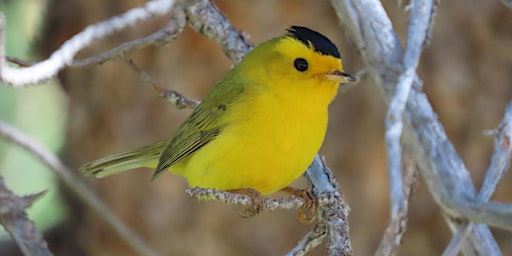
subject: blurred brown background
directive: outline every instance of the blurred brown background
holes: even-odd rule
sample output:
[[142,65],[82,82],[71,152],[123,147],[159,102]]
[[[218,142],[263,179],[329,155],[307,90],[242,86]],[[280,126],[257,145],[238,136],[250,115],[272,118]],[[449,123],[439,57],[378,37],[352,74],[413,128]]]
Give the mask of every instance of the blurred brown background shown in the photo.
[[[480,187],[491,153],[493,138],[483,135],[483,130],[496,128],[512,95],[512,12],[498,1],[475,1],[453,0],[442,2],[437,16],[431,46],[424,51],[418,72],[431,101],[450,138],[471,172],[476,188]],[[155,182],[150,183],[151,171],[140,170],[99,180],[89,178],[90,183],[111,209],[157,251],[165,255],[284,255],[312,227],[299,222],[294,211],[277,211],[246,219],[238,217],[242,209],[216,202],[200,202],[183,194],[186,184],[182,178],[171,174],[165,175]],[[123,61],[117,60],[96,67],[61,72],[61,84],[69,96],[69,125],[67,145],[64,155],[70,165],[77,167],[88,161],[169,137],[190,111],[177,109],[167,105],[131,71]],[[375,251],[389,217],[389,206],[384,139],[384,119],[386,107],[378,89],[369,79],[347,94],[338,97],[331,106],[329,129],[321,152],[334,172],[345,196],[352,209],[350,216],[351,237],[355,255],[371,255]],[[354,73],[364,67],[360,58],[344,35],[329,1],[214,1],[235,27],[247,32],[255,44],[282,34],[289,25],[303,25],[317,30],[326,35],[339,46],[347,73]],[[215,82],[229,69],[231,62],[224,56],[219,46],[187,27],[176,40],[164,47],[149,47],[128,55],[144,70],[163,83],[191,97],[202,99]],[[45,57],[64,41],[87,26],[125,11],[144,2],[132,0],[91,1],[79,0],[55,0],[49,5],[46,29],[37,50]],[[75,247],[74,255],[135,255],[93,212],[71,198],[75,210],[64,235],[56,235],[51,246],[58,255],[70,255],[69,247]],[[410,210],[408,227],[399,255],[440,255],[452,236],[421,178]],[[142,24],[107,39],[82,52],[81,57],[97,54],[122,42],[152,33],[166,22],[163,18],[149,24]],[[406,35],[407,25],[404,7],[398,7],[396,1],[383,1],[403,44]],[[512,202],[510,185],[512,176],[508,173],[492,200]],[[512,254],[512,236],[509,232],[492,229],[505,255]],[[321,247],[310,255],[325,255],[326,251]]]

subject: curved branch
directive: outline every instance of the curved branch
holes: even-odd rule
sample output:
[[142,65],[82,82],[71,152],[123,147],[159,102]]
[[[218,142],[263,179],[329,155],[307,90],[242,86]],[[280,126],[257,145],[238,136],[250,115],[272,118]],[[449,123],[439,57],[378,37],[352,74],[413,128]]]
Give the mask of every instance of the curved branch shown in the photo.
[[82,49],[88,46],[96,40],[110,35],[120,30],[133,25],[142,20],[148,20],[169,13],[174,5],[175,0],[154,0],[147,3],[142,7],[132,9],[125,13],[111,18],[111,19],[89,26],[66,42],[47,59],[26,68],[14,68],[7,65],[5,54],[5,19],[3,15],[0,15],[0,81],[15,87],[25,86],[23,85],[41,83],[53,77],[62,69],[70,65],[73,61],[74,56]]
[[33,155],[54,172],[62,180],[64,184],[101,217],[123,240],[137,252],[142,255],[159,255],[149,248],[142,240],[126,227],[126,225],[116,217],[100,199],[84,184],[82,179],[77,178],[54,154],[43,145],[19,131],[15,128],[0,121],[0,136],[20,147]]
[[181,11],[177,11],[169,20],[166,26],[165,26],[156,32],[148,36],[124,43],[112,49],[101,54],[83,59],[74,60],[68,67],[77,68],[100,64],[101,64],[109,60],[123,55],[134,50],[140,49],[156,43],[165,44],[170,40],[175,39],[179,33],[181,33],[186,23],[184,13]]

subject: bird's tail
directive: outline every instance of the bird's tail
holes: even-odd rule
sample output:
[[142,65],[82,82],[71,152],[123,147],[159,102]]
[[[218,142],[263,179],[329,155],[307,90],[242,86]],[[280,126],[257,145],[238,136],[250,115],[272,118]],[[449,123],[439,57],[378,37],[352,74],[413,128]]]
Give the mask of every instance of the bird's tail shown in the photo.
[[80,171],[85,175],[94,175],[98,178],[101,178],[139,167],[148,167],[153,168],[157,166],[160,153],[168,143],[168,141],[161,141],[156,143],[152,144],[126,152],[121,153],[106,157],[90,162],[80,167]]

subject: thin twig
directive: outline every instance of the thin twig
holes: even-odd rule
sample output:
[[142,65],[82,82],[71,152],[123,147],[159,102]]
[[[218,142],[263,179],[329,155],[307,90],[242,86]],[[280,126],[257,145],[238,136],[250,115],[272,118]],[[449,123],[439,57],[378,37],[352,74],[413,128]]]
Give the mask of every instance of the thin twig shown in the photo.
[[158,81],[142,70],[136,65],[132,59],[128,58],[124,58],[125,61],[134,72],[144,81],[151,85],[154,90],[168,103],[174,105],[179,109],[188,108],[192,109],[198,106],[200,102],[194,99],[186,97],[186,96],[174,90],[164,88]]
[[156,32],[148,36],[124,43],[112,49],[101,54],[83,59],[74,60],[68,67],[77,68],[94,65],[101,64],[107,61],[124,55],[129,52],[157,43],[162,45],[167,43],[171,40],[176,38],[178,34],[182,32],[186,22],[184,12],[181,10],[177,10],[174,15],[172,15],[167,25]]
[[42,196],[46,191],[22,197],[17,196],[7,188],[2,177],[0,175],[0,223],[10,235],[18,245],[21,251],[25,255],[49,256],[53,254],[48,249],[47,243],[44,240],[42,235],[32,221],[28,217],[25,211],[25,209],[31,206],[33,202]]
[[36,157],[44,164],[52,170],[63,182],[70,189],[95,212],[135,251],[142,255],[158,255],[136,235],[126,227],[126,225],[116,217],[100,199],[83,182],[83,180],[73,175],[70,169],[63,165],[61,161],[49,150],[37,141],[31,138],[10,125],[0,122],[0,136],[27,151]]
[[[124,55],[132,51],[144,48],[150,45],[165,45],[171,40],[176,38],[179,33],[181,33],[186,23],[184,10],[177,10],[170,18],[166,26],[154,33],[145,37],[123,43],[118,46],[100,54],[86,58],[73,60],[71,64],[67,65],[67,67],[74,68],[80,68],[95,65],[102,64],[109,60],[111,60]],[[6,60],[12,63],[14,63],[21,67],[30,67],[38,63],[36,62],[27,61],[16,57],[6,56]]]
[[111,18],[111,19],[89,26],[66,42],[47,59],[26,68],[16,68],[10,67],[6,64],[5,53],[5,23],[0,16],[0,81],[15,87],[21,87],[30,84],[39,84],[55,76],[58,71],[71,64],[75,55],[82,49],[88,46],[98,39],[108,36],[117,31],[136,24],[142,20],[148,20],[169,13],[172,9],[175,0],[155,0],[146,3],[143,7],[132,9],[125,13]]
[[[477,196],[479,200],[484,202],[489,200],[491,196],[494,192],[499,182],[502,178],[504,174],[508,169],[512,155],[512,102],[510,102],[506,109],[503,119],[494,135],[495,135],[494,148],[494,152],[482,186]],[[448,246],[443,253],[444,256],[457,255],[460,249],[462,243],[471,231],[474,225],[473,223],[467,222],[460,226],[454,235]]]
[[302,256],[315,248],[320,245],[327,234],[326,228],[325,224],[321,223],[317,223],[314,228],[299,241],[298,245],[284,256]]
[[6,61],[16,64],[21,67],[29,67],[35,64],[35,62],[26,61],[16,57],[6,56]]
[[404,200],[403,204],[404,206],[398,214],[399,214],[396,219],[391,219],[384,233],[383,237],[375,255],[396,255],[396,251],[399,245],[401,245],[402,239],[407,227],[407,223],[408,205],[413,196],[417,173],[416,165],[408,149],[404,148],[403,153],[404,183],[403,192],[404,190]]
[[443,252],[442,256],[458,256],[462,245],[462,243],[470,234],[473,223],[466,223],[466,224],[459,227],[457,231],[453,236],[450,242]]
[[498,128],[498,133],[495,138],[494,145],[494,153],[491,159],[491,162],[486,174],[481,190],[479,191],[478,198],[483,201],[488,201],[495,190],[499,182],[502,178],[504,174],[508,169],[512,155],[512,102],[510,102],[506,109],[503,119]]

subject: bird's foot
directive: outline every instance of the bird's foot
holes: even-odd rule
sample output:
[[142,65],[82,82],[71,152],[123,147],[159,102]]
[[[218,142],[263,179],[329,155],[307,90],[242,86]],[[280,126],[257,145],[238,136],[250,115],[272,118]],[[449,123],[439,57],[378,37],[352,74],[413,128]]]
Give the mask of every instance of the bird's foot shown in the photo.
[[263,209],[263,202],[265,198],[261,193],[254,189],[250,188],[240,188],[242,189],[237,189],[229,190],[229,192],[231,192],[246,195],[250,197],[251,197],[252,201],[252,205],[251,205],[247,207],[245,212],[240,214],[241,216],[245,218],[252,217],[260,213]]
[[316,214],[317,205],[317,201],[311,190],[307,189],[299,189],[291,187],[284,187],[281,191],[285,192],[294,196],[300,197],[304,200],[304,204],[298,209],[298,217],[301,222],[306,223],[310,223],[314,221]]

